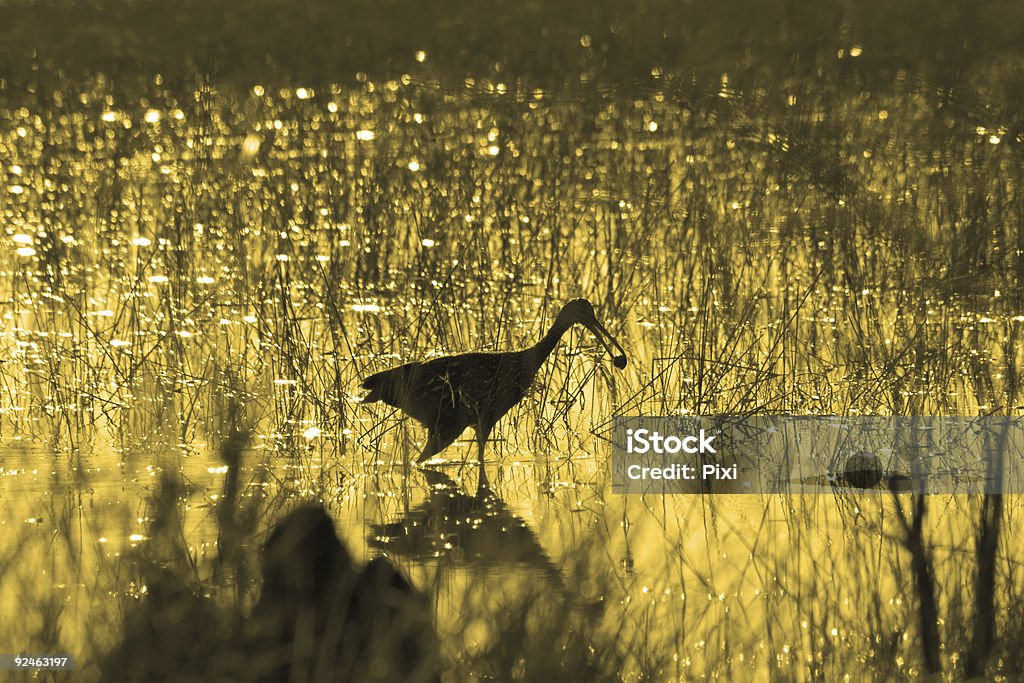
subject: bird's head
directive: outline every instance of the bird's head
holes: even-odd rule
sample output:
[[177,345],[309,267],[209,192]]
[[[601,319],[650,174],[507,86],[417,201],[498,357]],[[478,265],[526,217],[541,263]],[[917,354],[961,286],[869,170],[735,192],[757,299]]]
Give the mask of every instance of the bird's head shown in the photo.
[[598,320],[593,306],[588,300],[581,298],[570,301],[564,305],[559,314],[555,324],[567,328],[576,323],[584,325],[594,334],[613,358],[613,364],[620,369],[625,368],[627,361],[625,353],[622,347]]

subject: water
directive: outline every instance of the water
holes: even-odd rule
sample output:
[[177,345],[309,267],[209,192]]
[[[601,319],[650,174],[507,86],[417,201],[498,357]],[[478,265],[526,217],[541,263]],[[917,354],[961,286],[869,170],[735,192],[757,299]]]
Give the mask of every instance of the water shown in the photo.
[[[72,653],[85,679],[96,679],[129,611],[146,603],[145,563],[171,568],[220,610],[244,614],[258,592],[256,554],[269,526],[300,500],[323,500],[358,561],[386,552],[433,599],[448,674],[456,681],[488,677],[673,680],[691,677],[829,679],[865,669],[879,680],[922,674],[916,591],[897,507],[910,513],[909,496],[619,498],[608,491],[611,416],[741,413],[939,414],[1020,413],[1020,136],[1014,130],[1012,51],[982,53],[977,41],[992,17],[963,18],[972,79],[950,90],[942,56],[957,53],[946,12],[934,12],[938,44],[890,41],[883,14],[848,13],[839,34],[810,31],[831,14],[766,29],[791,51],[776,63],[758,40],[742,59],[730,48],[696,57],[700,43],[730,34],[732,14],[706,18],[716,29],[678,56],[658,46],[678,40],[673,27],[629,54],[629,13],[608,6],[581,21],[538,11],[530,15],[549,28],[534,51],[509,28],[493,49],[479,25],[459,53],[398,23],[390,34],[402,47],[383,57],[350,36],[345,65],[328,72],[333,42],[316,42],[306,57],[246,60],[278,11],[269,4],[227,58],[190,43],[195,62],[175,68],[173,41],[138,17],[125,20],[124,52],[137,60],[110,69],[111,47],[82,48],[77,67],[56,38],[35,55],[12,28],[11,76],[0,83],[0,345],[0,650]],[[360,378],[403,362],[465,351],[522,349],[542,336],[563,302],[585,295],[630,357],[620,373],[587,331],[573,330],[540,372],[535,390],[498,425],[486,450],[490,489],[478,494],[471,433],[442,453],[458,494],[437,488],[439,475],[412,467],[425,433],[382,404],[360,405]],[[979,498],[934,497],[924,527],[935,570],[946,671],[961,672],[969,642]],[[1018,542],[1007,535],[1000,546],[998,633],[989,673],[1013,677],[1022,664],[1011,646],[1021,627],[1011,610],[1020,574]],[[223,444],[249,435],[236,463]],[[38,25],[37,7],[7,25]],[[1019,515],[1017,499],[1007,498],[1006,529]],[[654,3],[636,16],[678,16]],[[57,20],[47,36],[76,31]]]

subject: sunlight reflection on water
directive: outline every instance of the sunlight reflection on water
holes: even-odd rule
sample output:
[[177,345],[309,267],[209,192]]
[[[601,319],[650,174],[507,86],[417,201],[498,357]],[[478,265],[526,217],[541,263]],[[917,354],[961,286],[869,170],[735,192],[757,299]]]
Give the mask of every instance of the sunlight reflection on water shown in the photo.
[[[997,221],[979,227],[961,204],[981,195],[1015,201],[1000,185],[1003,124],[937,140],[919,137],[931,105],[884,93],[866,97],[790,81],[745,101],[728,77],[689,99],[661,81],[625,100],[589,95],[563,98],[494,78],[444,88],[400,78],[351,84],[170,89],[157,79],[128,99],[99,77],[88,83],[60,81],[54,91],[1,110],[5,236],[0,253],[3,363],[0,524],[11,530],[21,578],[0,589],[9,626],[26,604],[45,604],[56,585],[72,606],[61,637],[84,652],[92,613],[117,615],[117,600],[142,590],[125,579],[118,558],[157,539],[153,511],[166,475],[176,482],[183,548],[203,581],[224,541],[220,501],[259,502],[255,534],[242,543],[251,556],[277,514],[297,499],[317,498],[329,503],[345,540],[360,559],[387,552],[437,597],[440,628],[471,653],[484,653],[500,636],[499,607],[533,591],[560,599],[623,650],[622,659],[639,668],[637,652],[658,652],[679,675],[732,666],[733,656],[799,658],[870,640],[883,625],[908,623],[900,565],[884,522],[892,501],[742,497],[620,498],[608,495],[607,441],[611,415],[746,412],[885,414],[909,410],[964,414],[993,409],[1018,353],[1011,343],[1022,319],[1012,271],[1015,234]],[[537,341],[564,300],[586,294],[630,354],[630,366],[618,375],[588,332],[573,332],[541,371],[537,387],[501,424],[486,452],[492,490],[477,494],[469,435],[442,454],[451,485],[410,467],[424,433],[382,406],[360,406],[360,378],[400,363],[470,350],[508,351]],[[950,559],[969,536],[969,503],[953,500],[948,518],[933,522]],[[236,471],[224,464],[218,445],[241,424],[255,436]],[[955,251],[939,214],[953,223],[977,238]],[[912,143],[934,153],[890,158],[882,153]],[[878,598],[874,624],[864,625],[861,602]],[[850,140],[836,136],[826,110],[849,126]],[[768,623],[786,634],[786,645],[763,640]],[[830,627],[811,634],[801,609]],[[239,474],[237,499],[227,492],[233,474]]]

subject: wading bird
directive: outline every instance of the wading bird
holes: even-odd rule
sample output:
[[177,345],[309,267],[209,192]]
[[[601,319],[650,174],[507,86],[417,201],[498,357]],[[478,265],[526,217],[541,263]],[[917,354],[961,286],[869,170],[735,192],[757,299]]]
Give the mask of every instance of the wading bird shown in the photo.
[[363,399],[364,403],[380,401],[399,409],[428,428],[428,439],[416,462],[427,460],[447,447],[468,427],[475,427],[479,461],[482,466],[484,446],[495,423],[525,396],[540,367],[553,351],[565,332],[576,323],[582,324],[592,332],[612,356],[614,365],[621,370],[627,365],[624,350],[597,319],[592,304],[584,299],[576,299],[564,305],[551,328],[536,345],[520,351],[500,353],[472,353],[443,357],[425,362],[413,362],[366,377],[361,386],[371,392]]

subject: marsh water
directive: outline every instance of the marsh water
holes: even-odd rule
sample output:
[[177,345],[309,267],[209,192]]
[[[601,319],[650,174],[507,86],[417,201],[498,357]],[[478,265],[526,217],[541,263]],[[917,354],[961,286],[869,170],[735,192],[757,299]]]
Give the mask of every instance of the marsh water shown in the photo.
[[[257,553],[268,528],[298,501],[323,501],[358,561],[385,553],[431,598],[451,680],[676,680],[690,678],[829,680],[866,673],[878,681],[923,675],[915,588],[900,518],[911,497],[842,490],[819,496],[618,496],[610,494],[609,435],[612,415],[740,414],[1018,414],[1024,248],[1018,68],[1008,51],[975,58],[952,86],[940,60],[891,68],[848,28],[814,46],[813,69],[798,59],[756,69],[730,55],[692,69],[636,56],[630,77],[601,75],[601,34],[572,32],[577,70],[569,79],[542,79],[525,67],[437,64],[429,40],[403,48],[388,69],[309,75],[286,63],[224,74],[195,67],[168,73],[152,62],[77,71],[25,48],[9,58],[11,75],[0,80],[0,301],[0,651],[74,654],[82,680],[97,679],[129,613],[148,599],[141,564],[159,562],[219,609],[245,615],[259,591]],[[521,349],[542,337],[563,302],[584,295],[630,356],[621,372],[587,331],[574,328],[541,370],[535,390],[498,425],[485,451],[489,488],[480,491],[471,431],[442,454],[446,462],[425,470],[413,466],[426,433],[383,404],[361,405],[360,378],[400,363],[466,351]],[[929,498],[924,526],[936,582],[943,666],[956,676],[971,638],[979,497]],[[999,556],[997,640],[989,664],[991,676],[1019,676],[1021,566],[1017,499],[1007,497]],[[237,459],[226,442],[246,444]]]

